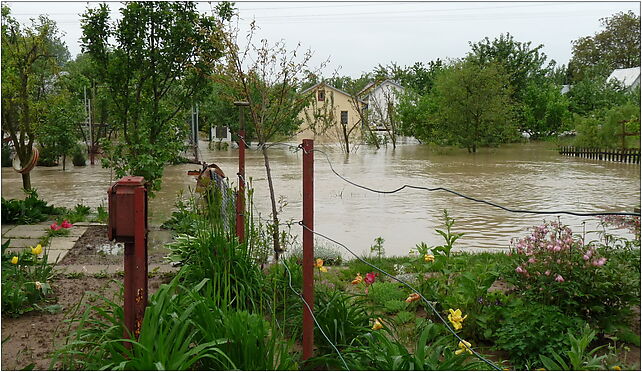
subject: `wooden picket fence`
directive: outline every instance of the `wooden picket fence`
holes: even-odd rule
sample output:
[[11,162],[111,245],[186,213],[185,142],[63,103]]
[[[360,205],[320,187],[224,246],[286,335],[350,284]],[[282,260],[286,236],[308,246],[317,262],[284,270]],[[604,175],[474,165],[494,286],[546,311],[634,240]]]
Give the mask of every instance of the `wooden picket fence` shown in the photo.
[[629,163],[633,163],[640,164],[640,149],[612,149],[582,148],[571,146],[566,146],[564,147],[560,147],[559,152],[560,154],[565,155],[585,158],[590,159],[602,160]]

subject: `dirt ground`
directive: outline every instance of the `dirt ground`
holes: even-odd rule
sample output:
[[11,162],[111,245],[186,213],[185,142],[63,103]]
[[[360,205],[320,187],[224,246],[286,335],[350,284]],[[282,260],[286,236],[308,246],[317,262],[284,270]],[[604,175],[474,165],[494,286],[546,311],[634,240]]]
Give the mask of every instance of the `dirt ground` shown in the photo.
[[[123,254],[121,249],[120,254],[108,254],[103,251],[105,247],[113,247],[116,243],[108,240],[107,226],[103,225],[99,226],[90,226],[84,234],[79,239],[74,246],[58,265],[64,265],[81,264],[85,265],[104,264],[114,264],[123,262]],[[168,250],[162,247],[166,239],[157,239],[159,235],[169,234],[169,232],[158,230],[152,230],[149,235],[148,242],[148,259],[149,264],[160,264],[164,262],[164,258],[167,254]]]
[[[34,370],[48,370],[51,359],[49,355],[63,344],[66,336],[70,333],[69,326],[65,321],[73,316],[77,309],[78,315],[83,309],[78,304],[86,304],[90,298],[85,292],[95,292],[111,299],[118,291],[123,279],[118,275],[91,275],[67,273],[57,275],[51,283],[54,296],[48,303],[62,305],[61,310],[54,314],[43,312],[31,312],[16,318],[2,316],[1,337],[3,341],[1,349],[2,370],[13,370],[22,369],[32,364]],[[76,243],[64,259],[58,263],[58,267],[75,264],[95,265],[123,263],[123,255],[112,255],[99,252],[98,248],[106,244],[114,244],[107,240],[107,226],[91,226]],[[149,258],[150,264],[162,263],[167,250],[151,248],[162,245],[150,243]],[[162,284],[170,281],[171,277],[160,275],[149,279],[149,294],[154,293]]]

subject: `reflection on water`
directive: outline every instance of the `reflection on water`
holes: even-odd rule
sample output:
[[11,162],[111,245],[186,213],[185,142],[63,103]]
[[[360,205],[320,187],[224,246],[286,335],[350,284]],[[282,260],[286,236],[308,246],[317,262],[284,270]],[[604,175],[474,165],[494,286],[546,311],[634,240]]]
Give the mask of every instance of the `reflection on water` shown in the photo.
[[[580,212],[607,211],[630,211],[640,204],[640,166],[560,156],[550,145],[545,144],[506,145],[498,149],[482,149],[480,153],[471,154],[459,150],[440,155],[421,145],[403,145],[394,150],[390,148],[377,150],[364,147],[347,157],[335,148],[320,146],[328,155],[336,171],[352,181],[381,190],[392,190],[404,184],[432,187],[445,187],[470,196],[491,201],[511,208],[548,211],[565,210]],[[433,231],[441,226],[441,211],[446,208],[456,221],[453,231],[466,233],[456,244],[461,248],[508,248],[511,238],[523,236],[529,226],[541,223],[544,218],[554,219],[559,217],[514,214],[486,205],[473,202],[442,191],[431,192],[407,189],[391,195],[374,194],[346,183],[332,173],[324,155],[318,152],[315,157],[315,230],[340,241],[359,253],[367,252],[377,236],[385,239],[384,247],[387,255],[405,255],[416,244],[423,241],[431,245],[441,244],[440,236]],[[93,206],[106,205],[106,190],[113,180],[110,170],[95,166],[71,167],[64,173],[59,166],[53,168],[37,167],[32,173],[32,182],[42,198],[56,205],[71,207],[78,203]],[[298,221],[302,217],[301,153],[295,153],[282,145],[270,148],[271,163],[276,193],[286,201],[282,218]],[[187,170],[196,169],[196,165],[185,164],[166,167],[163,179],[163,188],[149,204],[151,224],[160,224],[170,216],[177,195],[194,187],[194,178],[186,174]],[[253,181],[256,208],[267,219],[270,203],[263,161],[260,151],[246,151],[246,176]],[[203,158],[220,166],[235,185],[237,168],[237,150],[209,151],[206,142],[201,142]],[[10,168],[2,168],[2,196],[6,198],[20,197],[21,177]],[[560,215],[560,219],[580,234],[584,228],[589,232],[599,228],[595,218]],[[300,227],[296,226],[291,232],[301,237]],[[596,239],[598,235],[589,233],[587,239]]]

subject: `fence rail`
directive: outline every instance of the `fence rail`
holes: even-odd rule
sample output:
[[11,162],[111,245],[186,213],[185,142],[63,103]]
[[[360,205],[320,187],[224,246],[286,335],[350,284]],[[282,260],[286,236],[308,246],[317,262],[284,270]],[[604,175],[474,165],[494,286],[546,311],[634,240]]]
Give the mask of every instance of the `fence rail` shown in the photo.
[[580,148],[572,146],[566,146],[564,147],[560,147],[559,152],[561,155],[565,155],[592,159],[628,163],[633,163],[640,164],[640,149],[608,149],[586,148]]

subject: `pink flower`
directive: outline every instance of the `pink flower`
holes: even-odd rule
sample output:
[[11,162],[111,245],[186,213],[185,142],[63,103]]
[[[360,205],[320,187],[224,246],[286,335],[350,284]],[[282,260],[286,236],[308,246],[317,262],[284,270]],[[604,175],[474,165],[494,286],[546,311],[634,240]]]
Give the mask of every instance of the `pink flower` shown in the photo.
[[520,266],[518,266],[515,270],[515,272],[520,273],[524,273],[524,271],[522,267]]
[[66,220],[64,220],[61,224],[60,226],[63,228],[68,229],[74,226],[70,223]]
[[561,282],[559,283],[564,282],[564,278],[560,275],[559,274],[555,277],[555,281],[559,282]]
[[587,254],[584,254],[582,258],[586,261],[588,261],[590,258],[591,257]]
[[547,270],[547,272],[546,270],[544,274],[547,276],[551,275],[550,274],[550,270]]
[[529,258],[528,262],[531,263],[535,263],[536,261],[537,260],[533,257]]
[[368,285],[370,285],[374,283],[376,279],[376,276],[378,276],[378,273],[370,272],[371,273],[367,273],[364,279],[364,282]]
[[50,225],[50,229],[54,231],[60,230],[61,228],[61,226],[58,226],[57,223],[54,222],[54,223]]
[[600,267],[604,265],[606,263],[607,259],[603,257],[595,261],[592,262],[593,266]]

